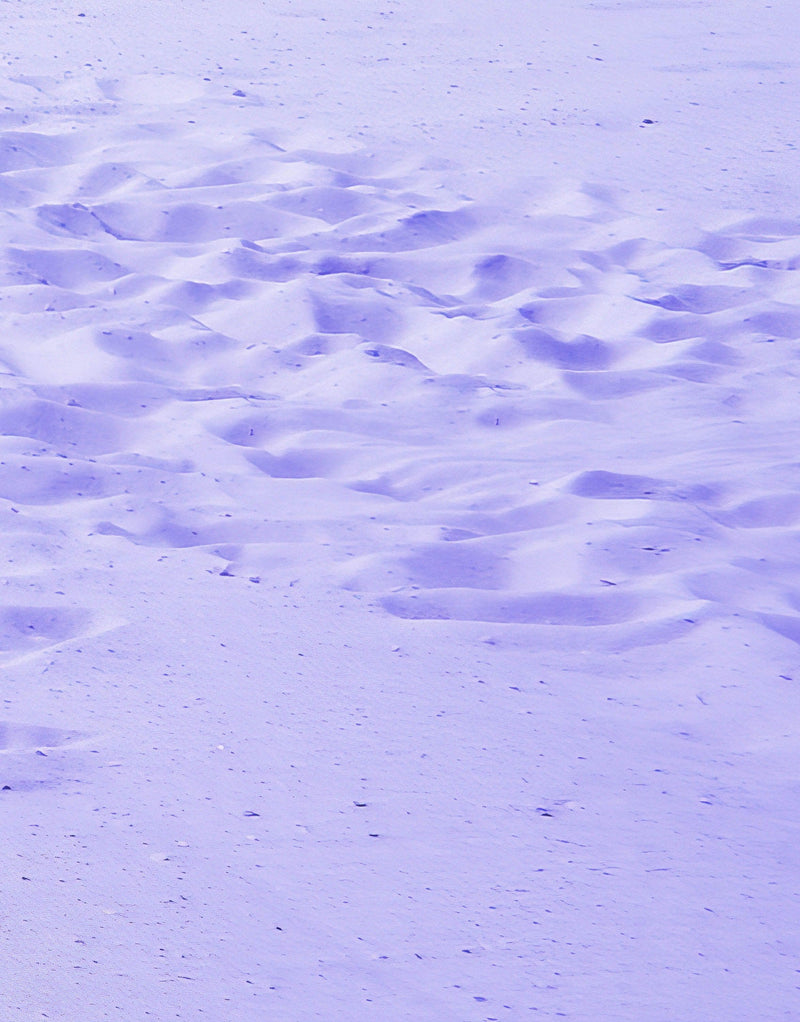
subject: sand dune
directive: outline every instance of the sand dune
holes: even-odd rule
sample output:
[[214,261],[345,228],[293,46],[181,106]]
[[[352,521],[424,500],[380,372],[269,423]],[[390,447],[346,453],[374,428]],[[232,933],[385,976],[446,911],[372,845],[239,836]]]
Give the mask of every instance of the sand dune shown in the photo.
[[[429,188],[425,174],[359,157],[291,149],[245,132],[216,140],[210,126],[224,119],[225,96],[210,95],[200,117],[188,118],[198,100],[137,108],[138,132],[130,132],[130,111],[108,112],[95,130],[65,133],[56,117],[27,132],[4,132],[7,177],[22,196],[12,218],[27,240],[5,248],[3,304],[12,330],[1,354],[8,367],[0,424],[10,443],[5,495],[22,507],[70,502],[68,513],[101,533],[164,548],[236,543],[236,557],[221,556],[220,568],[251,576],[276,533],[314,544],[325,534],[327,570],[347,588],[369,593],[399,616],[613,629],[610,646],[664,640],[709,617],[747,611],[736,602],[743,578],[781,634],[795,634],[796,593],[774,583],[760,552],[790,549],[800,508],[796,487],[795,377],[786,370],[800,317],[790,280],[800,237],[796,222],[756,219],[697,233],[692,246],[676,248],[653,238],[650,223],[590,194],[556,192],[525,212]],[[764,414],[784,420],[765,466],[761,430]],[[65,177],[76,201],[58,203]],[[199,506],[185,502],[201,477]],[[26,457],[20,439],[42,445]]]

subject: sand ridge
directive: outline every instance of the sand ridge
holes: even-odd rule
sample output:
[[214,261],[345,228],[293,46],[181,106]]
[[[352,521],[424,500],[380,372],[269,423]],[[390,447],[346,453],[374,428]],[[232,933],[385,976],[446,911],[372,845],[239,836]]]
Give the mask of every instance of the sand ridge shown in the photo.
[[[797,517],[793,356],[800,315],[791,287],[800,234],[794,221],[752,219],[700,233],[680,248],[658,239],[658,228],[603,195],[557,189],[522,211],[431,189],[430,172],[378,162],[370,152],[342,155],[294,149],[270,140],[266,127],[217,137],[203,125],[223,121],[227,95],[185,99],[179,86],[166,104],[141,99],[134,133],[111,107],[97,125],[65,132],[59,115],[0,138],[17,203],[6,214],[12,242],[3,249],[3,306],[9,333],[0,355],[7,366],[0,419],[5,435],[5,498],[34,523],[43,506],[51,522],[62,501],[87,530],[153,546],[204,546],[220,558],[219,570],[259,578],[273,558],[325,538],[328,569],[348,589],[371,593],[390,614],[539,625],[599,629],[611,648],[664,640],[719,614],[751,614],[783,635],[796,635],[797,595],[779,583],[770,548],[791,564]],[[783,433],[765,467],[761,441],[766,397]],[[742,607],[732,594],[754,594]]]
[[[117,45],[111,26],[89,44],[78,16],[56,1],[62,56],[55,58],[37,7],[37,46],[6,81],[0,122],[0,517],[5,571],[0,599],[1,781],[8,924],[0,936],[8,1017],[491,1020],[528,1017],[660,1021],[789,1017],[796,997],[796,744],[792,712],[799,638],[796,392],[800,229],[789,203],[753,197],[752,210],[732,212],[729,192],[690,216],[674,216],[673,199],[697,173],[696,195],[712,194],[700,171],[735,154],[745,192],[766,157],[744,175],[738,151],[686,157],[640,125],[642,100],[617,67],[606,92],[620,101],[570,174],[555,170],[563,141],[512,146],[518,114],[498,109],[530,71],[493,54],[484,125],[461,137],[449,110],[471,110],[448,93],[443,107],[413,106],[441,86],[423,62],[406,62],[418,92],[356,94],[373,60],[399,37],[373,34],[369,4],[353,5],[355,22],[336,28],[360,56],[334,89],[311,95],[329,72],[316,57],[329,34],[312,2],[287,4],[276,17],[305,43],[302,74],[275,75],[273,101],[252,74],[205,74],[215,46],[194,55],[181,73],[136,73],[135,67],[48,74],[51,61]],[[576,52],[609,12],[651,35],[696,13],[704,30],[716,22],[704,4],[586,4],[565,88],[597,81],[600,54]],[[154,39],[128,39],[130,64],[178,54],[210,30],[171,13]],[[233,2],[220,35],[234,56],[261,52]],[[573,142],[597,127],[591,107],[548,112]],[[83,12],[122,30],[144,7]],[[456,33],[421,36],[429,55],[464,45]],[[680,82],[692,52],[645,79]],[[480,131],[498,151],[460,171],[455,159],[475,157]],[[388,136],[381,141],[355,116],[368,105]],[[484,43],[473,24],[469,67],[479,68]],[[494,6],[475,14],[491,42]],[[516,33],[517,7],[496,18]]]

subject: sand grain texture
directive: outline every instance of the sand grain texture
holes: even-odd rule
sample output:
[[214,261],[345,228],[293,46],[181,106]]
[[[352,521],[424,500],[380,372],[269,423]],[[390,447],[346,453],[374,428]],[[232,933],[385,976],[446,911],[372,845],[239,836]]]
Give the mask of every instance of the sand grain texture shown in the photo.
[[2,11],[19,44],[0,88],[0,514],[2,529],[0,784],[6,885],[0,1002],[4,1019],[404,1019],[470,1022],[562,1017],[589,1022],[790,1019],[798,999],[797,668],[800,637],[799,212],[793,151],[774,111],[776,94],[795,104],[798,60],[786,41],[798,19],[788,4],[731,4],[724,25],[711,3],[570,3],[572,35],[548,9],[521,29],[508,4],[486,13],[314,3],[215,6],[194,0],[179,19],[161,3],[79,12],[60,3]]

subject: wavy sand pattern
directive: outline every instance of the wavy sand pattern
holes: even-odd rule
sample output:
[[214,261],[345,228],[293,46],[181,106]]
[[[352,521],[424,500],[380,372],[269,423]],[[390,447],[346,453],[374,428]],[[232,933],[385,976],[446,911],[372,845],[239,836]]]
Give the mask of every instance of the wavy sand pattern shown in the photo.
[[[508,209],[437,188],[431,173],[361,153],[342,155],[304,150],[234,122],[225,138],[207,134],[201,116],[217,122],[227,97],[215,92],[153,104],[144,80],[100,85],[92,108],[5,119],[0,139],[6,246],[0,256],[3,313],[0,492],[15,526],[37,535],[64,507],[90,531],[156,547],[205,546],[219,555],[219,571],[258,579],[308,545],[325,545],[331,576],[400,617],[469,620],[531,626],[561,642],[565,629],[590,629],[607,649],[664,641],[714,616],[744,615],[795,641],[800,640],[800,593],[790,580],[800,560],[795,524],[800,519],[796,369],[800,314],[793,274],[800,263],[800,223],[752,218],[675,241],[604,194],[549,192],[527,209]],[[78,621],[41,612],[29,635],[9,608],[2,629],[4,651],[80,628]],[[766,403],[786,428],[764,461]],[[136,135],[116,116],[119,91],[134,103],[139,88]],[[653,421],[672,423],[670,435],[652,436]],[[655,453],[642,474],[641,446]],[[23,349],[15,332],[34,339]]]
[[8,3],[0,5],[6,48],[0,86],[0,616],[3,926],[0,935],[0,1020],[218,1019],[222,1022],[489,1022],[565,1018],[575,1022],[774,1022],[795,1019],[798,990],[797,655],[800,638],[798,419],[800,192],[793,127],[800,119],[797,7],[788,0],[562,0],[548,5],[212,0]]

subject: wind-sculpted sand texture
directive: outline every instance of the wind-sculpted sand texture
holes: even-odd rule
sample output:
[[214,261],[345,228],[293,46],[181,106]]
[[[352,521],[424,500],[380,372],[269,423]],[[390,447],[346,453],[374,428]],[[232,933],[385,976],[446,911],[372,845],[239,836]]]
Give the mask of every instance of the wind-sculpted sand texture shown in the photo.
[[[222,574],[267,580],[277,566],[322,559],[332,579],[401,618],[466,620],[535,628],[538,642],[575,642],[612,650],[671,640],[714,618],[748,617],[794,641],[800,640],[800,590],[792,580],[800,561],[795,524],[800,518],[796,370],[800,312],[794,278],[800,259],[800,221],[752,219],[671,240],[665,225],[626,212],[624,197],[552,187],[520,210],[448,191],[428,172],[365,152],[338,154],[297,149],[219,91],[153,104],[145,79],[133,119],[120,116],[113,85],[102,83],[91,106],[5,117],[0,144],[6,212],[2,258],[3,376],[0,485],[12,534],[44,540],[54,526],[156,547],[204,547]],[[71,623],[55,614],[3,632],[6,651],[70,633]]]
[[[520,63],[478,40],[498,9],[478,11],[464,47],[481,113],[464,152],[480,156],[481,131],[507,147],[467,173],[455,165],[453,103],[468,123],[473,106],[448,97],[434,114],[383,92],[384,145],[358,128],[365,84],[389,48],[432,46],[395,71],[422,98],[455,81],[461,37],[440,31],[439,12],[412,5],[402,18],[353,3],[350,21],[327,29],[314,4],[188,6],[225,22],[228,53],[283,61],[274,74],[206,74],[208,25],[182,24],[184,5],[118,55],[189,63],[187,73],[44,72],[52,63],[88,63],[91,24],[106,57],[149,4],[74,12],[56,2],[61,48],[51,45],[45,7],[14,11],[43,73],[7,77],[0,109],[0,513],[2,537],[0,774],[5,924],[0,933],[0,1019],[217,1019],[221,1022],[474,1022],[563,1017],[582,1022],[749,1022],[792,1018],[798,985],[796,665],[800,640],[800,481],[798,389],[800,222],[790,207],[782,217],[699,209],[694,219],[653,206],[680,157],[654,133],[636,149],[642,111],[623,58],[604,82],[616,128],[587,109],[556,114],[555,72],[588,96],[576,66],[606,74],[595,33],[608,12],[671,25],[672,4],[573,4],[566,64]],[[514,134],[521,112],[491,111],[531,79],[548,105],[546,126]],[[606,163],[573,184],[556,168],[570,146],[590,163],[590,135]],[[251,28],[255,19],[309,48],[272,48]],[[637,193],[638,175],[660,144],[669,158]],[[732,157],[728,199],[747,193],[749,178]],[[702,167],[727,162],[716,124]],[[648,76],[651,98],[684,67]],[[518,11],[507,8],[503,32],[516,47]],[[362,55],[350,79],[343,53]],[[412,11],[433,20],[421,36]]]

